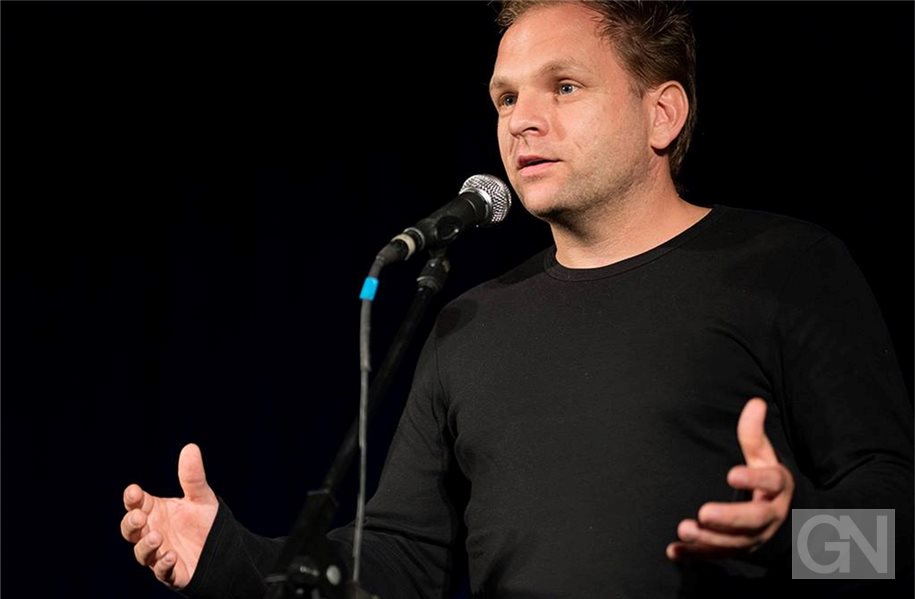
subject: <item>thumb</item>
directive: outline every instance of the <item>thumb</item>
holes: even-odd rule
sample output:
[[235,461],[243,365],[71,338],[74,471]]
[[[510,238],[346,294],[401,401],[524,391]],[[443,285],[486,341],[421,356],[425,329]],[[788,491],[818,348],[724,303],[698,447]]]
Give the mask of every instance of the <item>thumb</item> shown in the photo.
[[771,466],[778,463],[775,452],[765,433],[764,427],[767,405],[763,399],[757,397],[749,400],[742,410],[737,427],[737,436],[745,461],[749,467]]
[[200,447],[192,443],[185,446],[179,455],[178,468],[178,476],[180,485],[186,498],[192,501],[216,501],[215,494],[207,483]]

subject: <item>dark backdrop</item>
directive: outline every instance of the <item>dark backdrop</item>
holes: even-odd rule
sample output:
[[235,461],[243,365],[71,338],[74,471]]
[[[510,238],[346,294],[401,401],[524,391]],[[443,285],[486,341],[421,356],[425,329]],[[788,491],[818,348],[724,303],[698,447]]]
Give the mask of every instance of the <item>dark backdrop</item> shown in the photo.
[[[250,528],[266,535],[285,534],[308,489],[317,487],[358,404],[357,290],[375,252],[394,234],[454,196],[465,178],[479,171],[502,175],[486,88],[499,35],[488,3],[22,3],[2,2],[2,593],[11,597],[172,597],[137,564],[119,533],[122,488],[133,480],[160,494],[177,494],[177,451],[189,440],[202,445],[211,483]],[[867,275],[885,312],[911,392],[913,352],[913,3],[718,3],[694,6],[699,44],[699,125],[686,173],[688,197],[700,204],[718,203],[775,211],[818,222],[844,239]],[[502,226],[468,235],[452,248],[453,274],[442,301],[508,268],[550,242],[546,227],[517,207]],[[417,262],[388,269],[375,310],[375,358],[378,363],[412,293]],[[409,363],[371,434],[371,478],[375,481],[413,369]],[[348,485],[339,520],[351,516],[354,484]]]

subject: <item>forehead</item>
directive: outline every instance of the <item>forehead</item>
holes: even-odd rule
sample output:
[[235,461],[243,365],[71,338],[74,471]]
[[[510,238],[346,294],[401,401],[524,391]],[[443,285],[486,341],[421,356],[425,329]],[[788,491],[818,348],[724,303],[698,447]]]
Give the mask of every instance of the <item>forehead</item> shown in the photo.
[[550,64],[608,74],[613,71],[618,75],[620,71],[612,46],[601,33],[600,15],[578,3],[569,2],[534,8],[522,15],[505,33],[500,43],[493,74],[492,87],[499,87],[544,71]]

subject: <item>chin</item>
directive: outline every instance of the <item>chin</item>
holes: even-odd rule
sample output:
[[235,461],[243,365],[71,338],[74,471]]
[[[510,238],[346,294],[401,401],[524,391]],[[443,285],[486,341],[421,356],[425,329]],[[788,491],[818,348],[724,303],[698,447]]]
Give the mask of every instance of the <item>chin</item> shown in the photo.
[[529,200],[519,196],[523,208],[533,216],[540,219],[545,219],[550,215],[557,211],[555,206],[547,202]]
[[558,211],[563,211],[558,201],[558,191],[542,183],[530,183],[523,187],[515,185],[515,187],[519,200],[526,210],[534,216],[539,218],[543,218]]
[[542,204],[534,204],[530,206],[522,202],[526,210],[534,217],[549,224],[566,226],[575,220],[574,217],[575,212],[562,205],[541,203]]
[[582,223],[582,219],[586,217],[587,211],[570,199],[554,192],[549,194],[537,193],[528,193],[524,196],[519,195],[522,205],[532,216],[549,224],[567,228],[577,229]]

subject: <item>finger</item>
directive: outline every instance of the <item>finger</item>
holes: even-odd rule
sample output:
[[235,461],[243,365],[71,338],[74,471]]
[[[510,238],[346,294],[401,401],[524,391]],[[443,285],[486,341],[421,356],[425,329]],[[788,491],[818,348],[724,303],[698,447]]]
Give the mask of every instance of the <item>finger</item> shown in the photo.
[[140,539],[134,546],[134,552],[136,560],[142,565],[148,566],[152,566],[158,558],[157,551],[162,541],[161,535],[155,531],[151,531],[150,533]]
[[696,558],[718,558],[731,556],[736,554],[737,550],[681,542],[673,542],[668,545],[666,549],[666,554],[669,559],[675,561]]
[[770,466],[778,463],[774,450],[766,435],[764,426],[767,406],[765,401],[760,398],[753,398],[747,402],[742,411],[737,426],[737,434],[739,443],[747,465],[751,467]]
[[154,505],[155,498],[150,494],[142,490],[142,488],[135,484],[131,484],[125,489],[124,496],[124,501],[125,509],[129,510],[134,509],[141,509],[144,513],[149,514]]
[[743,550],[755,547],[762,543],[762,537],[758,534],[734,533],[720,532],[704,528],[694,520],[688,519],[683,521],[678,525],[677,532],[680,540],[690,544],[707,545],[723,549],[739,549]]
[[145,493],[139,485],[135,484],[131,484],[125,489],[123,498],[125,510],[129,510],[139,508],[142,503]]
[[179,481],[186,498],[192,501],[216,501],[215,494],[207,483],[200,448],[192,443],[185,446],[179,455],[178,472]]
[[702,506],[698,513],[698,522],[700,527],[710,531],[742,536],[756,536],[762,534],[767,527],[777,518],[770,502],[739,502],[737,503],[708,503]]
[[159,559],[155,563],[152,567],[157,579],[170,585],[174,585],[175,579],[175,568],[177,561],[177,554],[173,551],[168,551]]
[[134,543],[138,542],[142,535],[142,531],[147,522],[147,515],[139,509],[134,509],[129,512],[122,518],[120,527],[122,536],[128,541]]
[[729,471],[727,478],[728,484],[734,488],[746,490],[761,491],[765,497],[772,498],[783,492],[788,486],[788,480],[784,468],[780,466],[749,468],[745,466],[736,466]]

